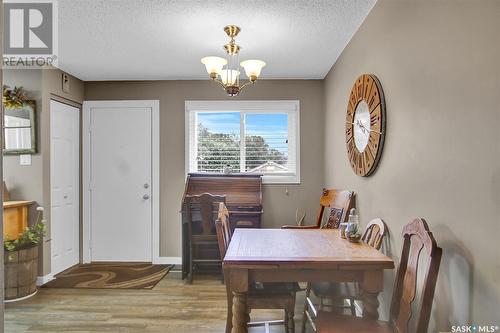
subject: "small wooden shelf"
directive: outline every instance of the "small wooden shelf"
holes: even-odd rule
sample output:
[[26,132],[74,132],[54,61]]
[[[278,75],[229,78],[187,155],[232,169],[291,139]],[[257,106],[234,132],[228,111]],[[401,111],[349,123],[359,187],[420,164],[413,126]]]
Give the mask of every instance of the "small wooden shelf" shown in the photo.
[[4,201],[3,204],[3,210],[4,208],[3,217],[4,224],[3,229],[3,234],[4,240],[14,240],[18,238],[20,234],[24,232],[24,231],[28,225],[28,207],[34,203],[34,201]]

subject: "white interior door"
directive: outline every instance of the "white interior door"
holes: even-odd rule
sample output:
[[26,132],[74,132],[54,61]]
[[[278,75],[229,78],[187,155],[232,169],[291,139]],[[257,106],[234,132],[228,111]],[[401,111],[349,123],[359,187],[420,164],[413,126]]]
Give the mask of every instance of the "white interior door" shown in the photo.
[[50,152],[51,194],[51,224],[50,228],[51,234],[51,272],[56,274],[78,263],[79,259],[79,186],[80,128],[79,124],[80,114],[78,108],[51,100],[50,105],[50,118],[51,148]]
[[90,208],[90,245],[91,261],[152,261],[152,153],[152,108],[145,107],[129,106],[125,102],[120,106],[116,107],[102,106],[96,106],[89,109],[90,129]]

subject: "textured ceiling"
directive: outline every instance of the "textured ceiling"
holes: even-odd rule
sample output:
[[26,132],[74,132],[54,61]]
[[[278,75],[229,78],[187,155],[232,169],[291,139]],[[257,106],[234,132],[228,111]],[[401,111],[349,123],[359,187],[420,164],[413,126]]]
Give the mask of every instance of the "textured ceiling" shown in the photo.
[[236,41],[241,47],[240,60],[257,58],[268,62],[261,78],[323,78],[327,73],[377,0],[317,0],[307,1],[277,0],[215,0],[211,1],[181,0],[59,0],[59,67],[64,70],[84,80],[147,80],[170,79],[198,79],[208,77],[199,59],[207,55],[225,56],[222,47],[227,41],[227,37],[222,29],[227,24],[238,24],[243,29]]

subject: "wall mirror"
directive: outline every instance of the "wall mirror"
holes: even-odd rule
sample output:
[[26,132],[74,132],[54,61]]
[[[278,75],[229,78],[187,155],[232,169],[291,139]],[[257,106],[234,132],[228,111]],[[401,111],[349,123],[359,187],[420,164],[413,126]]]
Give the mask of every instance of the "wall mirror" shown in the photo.
[[36,153],[35,108],[35,101],[29,99],[22,107],[16,108],[4,108],[4,155],[32,154]]

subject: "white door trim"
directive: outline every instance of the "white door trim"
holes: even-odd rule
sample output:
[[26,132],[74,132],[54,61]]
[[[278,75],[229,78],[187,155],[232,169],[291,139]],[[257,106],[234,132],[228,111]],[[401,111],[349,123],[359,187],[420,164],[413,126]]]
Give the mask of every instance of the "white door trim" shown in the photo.
[[82,162],[83,172],[82,176],[83,186],[83,253],[82,255],[83,263],[91,263],[90,234],[90,216],[91,211],[90,202],[90,165],[90,111],[94,108],[101,108],[134,107],[150,108],[152,111],[151,131],[152,135],[152,190],[152,241],[151,239],[152,264],[160,263],[160,206],[159,202],[160,170],[160,152],[159,148],[160,140],[160,121],[159,100],[118,100],[114,101],[85,101],[83,104],[83,151]]

